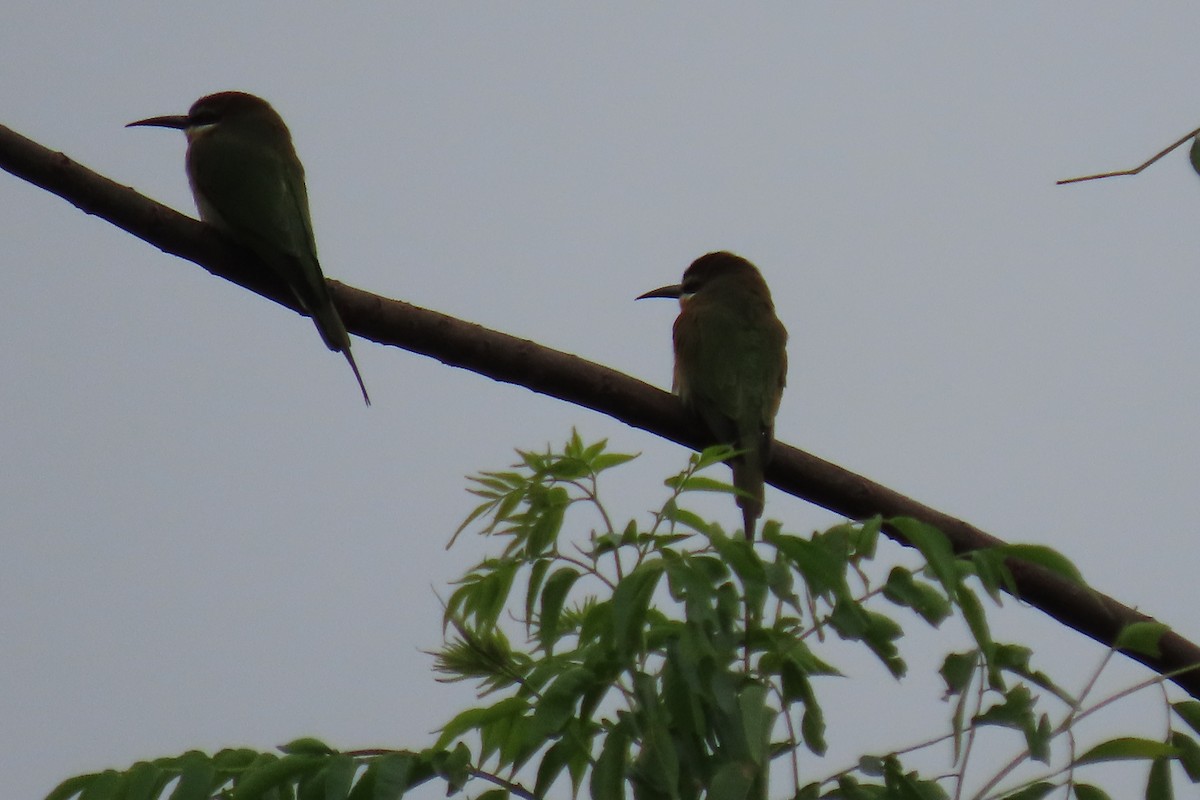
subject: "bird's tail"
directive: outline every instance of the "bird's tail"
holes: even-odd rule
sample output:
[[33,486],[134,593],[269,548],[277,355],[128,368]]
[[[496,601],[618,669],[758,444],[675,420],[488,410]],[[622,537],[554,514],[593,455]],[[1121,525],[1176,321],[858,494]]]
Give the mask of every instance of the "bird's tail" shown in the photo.
[[[764,505],[764,465],[762,448],[750,447],[730,462],[733,474],[733,483],[735,487],[746,494],[739,493],[736,497],[736,502],[742,510],[745,534],[747,542],[754,543],[756,522],[762,513]],[[756,629],[756,616],[750,600],[750,594],[746,592],[743,618],[745,635],[743,654],[743,665],[747,675],[750,673],[753,642],[752,632]]]
[[359,386],[366,405],[370,407],[371,403],[366,387],[351,351],[350,337],[336,308],[330,300],[319,305],[310,311],[311,316],[323,340],[329,349],[343,354],[351,367]]
[[764,504],[764,467],[762,455],[758,448],[750,448],[731,462],[734,487],[745,493],[736,495],[736,502],[742,510],[746,537],[748,541],[754,541],[756,520],[762,515]]
[[366,388],[354,358],[351,352],[349,345],[342,351],[354,374],[360,388],[365,404],[370,407],[371,402]]

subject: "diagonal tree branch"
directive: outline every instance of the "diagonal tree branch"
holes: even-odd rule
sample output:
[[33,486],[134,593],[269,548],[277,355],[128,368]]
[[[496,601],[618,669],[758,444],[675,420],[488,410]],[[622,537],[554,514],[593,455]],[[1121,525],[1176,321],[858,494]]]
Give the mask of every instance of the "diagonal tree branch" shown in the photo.
[[[441,362],[586,407],[688,447],[699,448],[709,443],[685,414],[677,398],[643,382],[599,364],[455,318],[331,281],[334,296],[348,329],[359,336],[434,358]],[[168,253],[190,260],[212,273],[295,310],[299,310],[285,287],[249,255],[205,224],[167,208],[0,125],[0,168],[65,199],[85,212],[104,219]],[[997,545],[1003,542],[966,523],[798,449],[778,443],[766,476],[775,487],[852,519],[906,516],[925,521],[947,534],[958,553]],[[1035,565],[1010,560],[1019,598],[1101,643],[1111,647],[1121,629],[1128,623],[1152,619],[1105,595],[1071,583]],[[1171,679],[1197,700],[1200,695],[1200,648],[1171,631],[1160,639],[1158,656],[1125,651],[1127,655]],[[891,537],[907,545],[893,530]]]

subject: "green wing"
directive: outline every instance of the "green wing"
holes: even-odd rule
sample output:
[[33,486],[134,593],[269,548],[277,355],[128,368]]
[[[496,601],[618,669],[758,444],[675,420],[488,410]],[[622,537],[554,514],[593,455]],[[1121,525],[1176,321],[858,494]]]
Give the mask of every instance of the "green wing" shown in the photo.
[[762,513],[764,493],[764,472],[773,440],[774,421],[786,378],[786,331],[767,304],[756,314],[718,302],[703,303],[698,297],[692,300],[686,316],[681,313],[674,330],[676,353],[675,389],[685,404],[703,420],[715,438],[744,452],[731,462],[734,485],[747,494],[736,499],[742,510],[747,538],[753,539],[755,521]]
[[675,388],[685,402],[704,418],[714,434],[722,440],[743,448],[768,445],[763,439],[769,440],[786,377],[786,330],[770,312],[754,321],[719,304],[709,304],[703,308],[694,308],[697,317],[684,336],[677,328],[675,337],[677,357]]
[[203,219],[224,229],[255,251],[289,286],[302,306],[311,314],[327,345],[333,350],[342,350],[349,346],[348,336],[334,307],[317,258],[302,165],[292,152],[261,144],[247,137],[222,136],[218,128],[206,134],[188,149],[189,174]]

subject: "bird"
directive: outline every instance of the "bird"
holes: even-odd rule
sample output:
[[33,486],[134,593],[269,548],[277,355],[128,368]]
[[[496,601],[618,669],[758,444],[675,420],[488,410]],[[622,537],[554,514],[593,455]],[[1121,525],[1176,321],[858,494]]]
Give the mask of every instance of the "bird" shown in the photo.
[[659,287],[636,298],[678,298],[681,310],[673,325],[674,368],[672,388],[690,413],[698,417],[716,442],[731,445],[737,452],[730,461],[737,504],[742,510],[746,540],[754,541],[756,520],[763,514],[765,472],[774,438],[774,423],[786,382],[788,333],[776,314],[770,291],[759,270],[746,259],[724,250],[700,256],[687,268],[679,284]]
[[312,319],[329,350],[343,353],[354,373],[366,405],[371,401],[351,350],[350,337],[333,300],[317,256],[303,169],[284,120],[265,99],[244,92],[228,91],[203,96],[192,105],[186,115],[158,116],[129,123],[126,127],[150,126],[182,130],[187,137],[186,173],[201,219],[250,249],[289,287],[299,305]]

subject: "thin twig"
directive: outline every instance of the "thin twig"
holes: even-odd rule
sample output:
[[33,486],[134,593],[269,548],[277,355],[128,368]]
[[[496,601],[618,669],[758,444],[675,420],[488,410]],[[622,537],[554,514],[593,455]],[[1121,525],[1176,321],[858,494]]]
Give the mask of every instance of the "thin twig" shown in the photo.
[[527,800],[538,800],[535,794],[519,784],[512,782],[493,774],[480,769],[468,768],[467,771],[471,776],[490,782],[505,789],[510,793]]
[[[535,794],[522,786],[481,769],[467,766],[467,773],[472,776],[493,783],[526,800],[537,800]],[[342,754],[357,758],[383,756],[403,752],[398,750],[382,748],[367,748],[343,752]]]
[[1132,169],[1090,175],[1056,181],[1056,185],[1062,185],[1087,181],[1111,177],[1136,175],[1200,133],[1200,127],[1187,134],[1140,165]]

